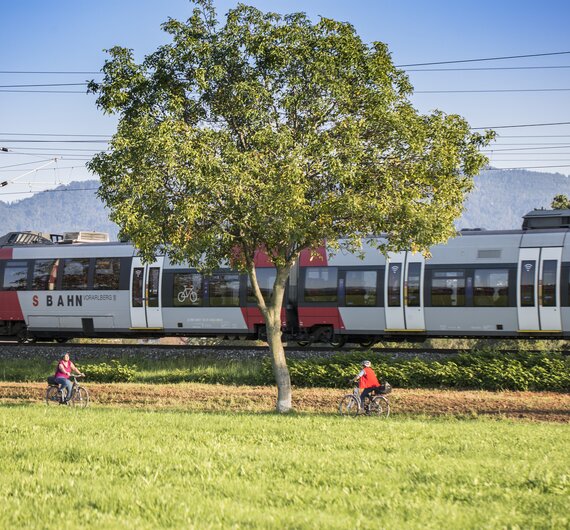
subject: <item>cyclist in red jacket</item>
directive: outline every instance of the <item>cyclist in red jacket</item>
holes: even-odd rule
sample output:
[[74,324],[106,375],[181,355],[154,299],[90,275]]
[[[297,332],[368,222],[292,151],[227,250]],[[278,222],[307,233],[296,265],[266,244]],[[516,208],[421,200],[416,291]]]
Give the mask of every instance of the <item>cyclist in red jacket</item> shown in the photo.
[[361,362],[362,369],[358,375],[354,379],[355,382],[358,381],[360,390],[362,391],[361,396],[361,401],[364,406],[365,397],[369,397],[370,393],[374,391],[381,391],[381,386],[374,371],[371,367],[371,362],[367,360]]

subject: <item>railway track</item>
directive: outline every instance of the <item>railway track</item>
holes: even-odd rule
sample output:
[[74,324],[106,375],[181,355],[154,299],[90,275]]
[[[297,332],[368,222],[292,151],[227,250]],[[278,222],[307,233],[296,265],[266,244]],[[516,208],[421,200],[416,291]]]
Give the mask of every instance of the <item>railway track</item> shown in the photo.
[[[38,350],[58,352],[66,350],[72,352],[103,350],[120,352],[131,351],[145,352],[150,350],[158,352],[172,351],[193,353],[240,352],[254,352],[260,354],[268,351],[268,346],[255,344],[249,345],[171,345],[150,343],[142,344],[77,343],[59,343],[41,342],[30,344],[23,344],[13,341],[0,341],[0,358],[4,349],[11,350],[16,349],[33,353]],[[320,346],[304,346],[292,345],[284,347],[286,352],[299,352],[309,356],[317,356],[321,354],[330,355],[334,353],[351,353],[357,351],[365,352],[370,351],[377,353],[414,355],[455,355],[465,353],[472,353],[474,349],[464,348],[436,348],[418,347],[414,348],[378,347],[364,349],[356,345],[351,348],[349,344],[339,348],[324,345]],[[519,353],[519,349],[498,349],[497,352],[508,354]],[[544,350],[523,350],[528,353],[544,353]],[[570,350],[556,350],[563,355],[570,355]]]

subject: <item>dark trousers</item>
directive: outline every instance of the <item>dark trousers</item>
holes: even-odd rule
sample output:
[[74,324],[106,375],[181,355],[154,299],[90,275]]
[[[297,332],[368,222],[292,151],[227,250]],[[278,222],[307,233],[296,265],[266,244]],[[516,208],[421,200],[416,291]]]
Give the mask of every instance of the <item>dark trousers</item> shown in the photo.
[[365,388],[362,393],[360,398],[361,400],[362,405],[364,406],[364,401],[366,397],[370,398],[370,394],[373,392],[378,391],[382,388],[378,386],[376,386],[374,387]]

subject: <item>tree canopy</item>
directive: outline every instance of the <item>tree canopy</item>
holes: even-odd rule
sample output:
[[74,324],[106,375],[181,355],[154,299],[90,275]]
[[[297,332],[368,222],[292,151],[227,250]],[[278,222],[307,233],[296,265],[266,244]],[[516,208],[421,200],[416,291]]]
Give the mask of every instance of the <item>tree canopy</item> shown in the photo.
[[210,2],[202,2],[186,23],[170,20],[162,26],[173,40],[137,64],[130,49],[112,47],[102,83],[91,83],[91,90],[99,93],[97,103],[105,112],[119,114],[120,121],[109,152],[97,155],[89,165],[101,178],[101,196],[113,211],[112,217],[148,257],[164,247],[174,257],[195,262],[204,255],[212,267],[238,248],[250,253],[264,245],[276,262],[284,263],[302,249],[344,237],[358,239],[364,234],[388,233],[391,246],[424,249],[453,235],[453,220],[460,215],[465,193],[471,189],[473,176],[487,160],[479,151],[489,136],[470,133],[469,124],[458,116],[438,112],[421,116],[408,100],[413,88],[404,72],[394,67],[385,43],[364,44],[351,25],[324,18],[313,24],[304,13],[280,15],[241,5],[228,13],[225,25],[218,24]]
[[[186,23],[171,19],[162,26],[172,40],[137,63],[132,50],[114,46],[103,68],[104,80],[90,83],[90,90],[98,95],[97,104],[104,112],[118,115],[120,123],[107,151],[94,156],[88,167],[101,177],[100,195],[112,212],[111,216],[147,259],[163,251],[173,260],[212,269],[224,261],[249,271],[261,310],[275,327],[289,270],[303,248],[340,244],[355,249],[366,235],[386,233],[389,237],[385,250],[407,248],[423,251],[455,234],[453,220],[461,214],[464,196],[472,188],[472,178],[488,160],[478,150],[489,142],[493,135],[473,133],[464,118],[437,111],[425,116],[416,111],[409,99],[413,89],[406,74],[393,65],[387,46],[380,42],[364,43],[351,24],[324,18],[314,22],[303,13],[286,14],[266,13],[242,4],[229,11],[223,23],[218,21],[211,0],[200,0]],[[257,288],[253,263],[254,252],[263,248],[278,269],[273,298],[268,305]]]
[[551,204],[551,208],[556,209],[570,209],[570,200],[567,195],[563,194],[559,194],[555,196],[554,197]]

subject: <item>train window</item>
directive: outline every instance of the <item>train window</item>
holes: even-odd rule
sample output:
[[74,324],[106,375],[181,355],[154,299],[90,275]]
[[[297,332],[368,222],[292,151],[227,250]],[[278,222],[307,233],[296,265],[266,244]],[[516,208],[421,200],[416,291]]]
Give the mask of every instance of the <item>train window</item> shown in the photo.
[[147,307],[159,307],[159,301],[160,271],[160,267],[150,267],[148,274],[148,294]]
[[409,263],[408,269],[407,288],[407,303],[408,307],[420,307],[421,297],[420,299],[421,272],[422,264],[417,262]]
[[316,302],[320,303],[327,302],[337,302],[337,268],[333,267],[308,267],[305,274],[304,297],[304,302]]
[[433,271],[432,275],[431,294],[431,303],[433,307],[456,307],[465,306],[465,276],[464,271]]
[[3,282],[3,290],[25,290],[27,286],[28,265],[26,261],[8,261],[5,266]]
[[173,307],[182,307],[203,306],[203,278],[201,274],[195,273],[174,273],[173,290]]
[[388,293],[387,291],[388,299],[388,307],[401,307],[401,275],[402,263],[390,263],[388,270]]
[[473,302],[474,306],[485,307],[508,307],[508,270],[504,269],[476,269],[474,272],[474,279]]
[[89,260],[88,258],[71,258],[63,260],[63,275],[62,290],[82,290],[87,289],[88,280]]
[[144,267],[136,267],[133,269],[132,284],[132,298],[131,303],[133,308],[139,307],[143,307],[144,289]]
[[520,289],[521,307],[535,307],[535,284],[536,260],[526,260],[521,262],[521,274]]
[[97,258],[95,262],[94,289],[119,290],[120,270],[120,258]]
[[[268,302],[273,289],[274,284],[276,277],[276,270],[272,268],[256,268],[256,274],[258,283],[263,297],[266,302]],[[257,303],[250,280],[248,275],[247,286],[248,303]]]
[[213,274],[209,279],[209,300],[210,306],[223,307],[238,307],[240,304],[240,281],[239,274],[233,273],[227,274]]
[[32,283],[32,290],[54,290],[57,277],[57,272],[59,264],[59,260],[35,260],[34,265]]
[[347,271],[345,283],[345,306],[376,306],[377,294],[376,290],[377,282],[377,271],[359,271]]
[[543,264],[542,279],[542,307],[556,307],[557,304],[556,299],[557,260],[544,260]]

